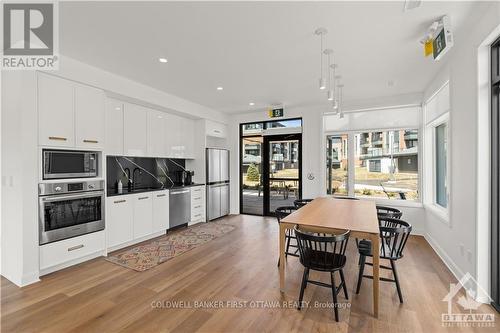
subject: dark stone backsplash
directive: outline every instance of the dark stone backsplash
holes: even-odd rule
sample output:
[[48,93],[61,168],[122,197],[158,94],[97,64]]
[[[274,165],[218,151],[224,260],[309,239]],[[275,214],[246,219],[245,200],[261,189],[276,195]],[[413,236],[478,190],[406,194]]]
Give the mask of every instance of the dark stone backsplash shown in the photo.
[[[183,159],[155,158],[137,157],[107,156],[106,165],[106,171],[107,187],[114,190],[117,185],[118,179],[122,181],[123,189],[127,188],[127,178],[123,173],[117,161],[122,165],[123,169],[129,168],[130,172],[130,178],[133,179],[133,171],[138,167],[126,159],[128,159],[157,177],[165,186],[165,188],[169,188],[172,184],[157,165],[157,161],[163,166],[163,169],[168,169],[167,174],[177,186],[181,183],[179,172],[183,169],[174,163],[175,162],[185,168],[185,160]],[[136,170],[136,188],[160,188],[162,185],[153,176],[142,170],[140,173]],[[167,168],[164,167],[166,163]]]

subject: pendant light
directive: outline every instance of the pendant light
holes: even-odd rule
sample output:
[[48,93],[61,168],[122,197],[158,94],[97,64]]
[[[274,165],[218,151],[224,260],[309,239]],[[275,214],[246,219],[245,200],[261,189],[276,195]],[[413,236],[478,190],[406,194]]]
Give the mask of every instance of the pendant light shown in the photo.
[[339,108],[339,104],[338,89],[338,84],[340,84],[340,79],[341,81],[342,77],[341,75],[335,75],[334,78],[334,85],[336,85],[337,87],[336,93],[335,93],[333,102],[332,103],[332,107],[333,109],[337,109]]
[[327,99],[331,102],[334,98],[334,92],[332,89],[331,64],[331,55],[333,54],[333,50],[331,49],[325,49],[323,53],[327,56],[327,75],[328,73],[327,80],[327,85],[328,89],[327,94]]
[[319,89],[322,90],[326,89],[326,81],[323,75],[323,37],[328,31],[324,28],[322,27],[315,30],[315,34],[319,36],[320,36],[320,72],[319,85]]
[[337,85],[339,93],[339,98],[338,109],[337,109],[341,119],[344,118],[343,105],[343,90],[344,84],[339,84]]

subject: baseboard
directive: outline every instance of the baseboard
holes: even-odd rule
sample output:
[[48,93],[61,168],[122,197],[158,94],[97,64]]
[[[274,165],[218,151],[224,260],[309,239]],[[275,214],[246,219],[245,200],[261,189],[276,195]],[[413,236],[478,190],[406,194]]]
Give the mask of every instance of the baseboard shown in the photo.
[[39,272],[34,272],[32,273],[23,275],[20,279],[17,279],[3,273],[2,274],[3,277],[8,280],[12,283],[19,287],[23,287],[37,282],[40,281],[39,278]]
[[464,275],[463,271],[458,267],[458,266],[451,258],[438,244],[430,235],[426,233],[424,237],[428,243],[441,260],[457,280],[457,281],[461,279]]
[[419,236],[423,236],[425,239],[425,231],[421,229],[419,229],[413,228],[411,234],[414,235]]
[[33,273],[23,275],[22,279],[22,283],[21,287],[23,287],[40,281],[39,277],[40,273],[37,271],[35,272],[31,272]]
[[128,247],[157,237],[166,235],[166,231],[162,230],[163,231],[156,232],[152,234],[135,239],[132,240],[121,244],[110,247],[108,247],[105,255],[107,256],[109,252],[110,253],[114,251]]

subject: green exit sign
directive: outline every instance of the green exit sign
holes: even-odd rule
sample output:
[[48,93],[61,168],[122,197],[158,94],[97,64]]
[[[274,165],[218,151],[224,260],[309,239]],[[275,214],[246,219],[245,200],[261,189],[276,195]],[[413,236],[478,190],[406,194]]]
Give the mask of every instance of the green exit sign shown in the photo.
[[269,115],[270,118],[274,118],[283,117],[284,115],[284,109],[282,108],[278,108],[274,109],[271,109],[268,111]]

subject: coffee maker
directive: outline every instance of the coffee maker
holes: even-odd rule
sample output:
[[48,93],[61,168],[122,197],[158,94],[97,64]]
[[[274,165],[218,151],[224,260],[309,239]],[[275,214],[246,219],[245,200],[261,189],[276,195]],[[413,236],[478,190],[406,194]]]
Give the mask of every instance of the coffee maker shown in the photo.
[[177,171],[177,184],[183,186],[190,185],[194,182],[192,182],[194,174],[194,171],[184,170],[179,170],[181,171]]

